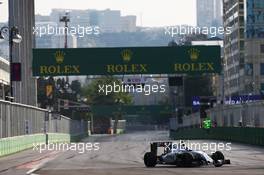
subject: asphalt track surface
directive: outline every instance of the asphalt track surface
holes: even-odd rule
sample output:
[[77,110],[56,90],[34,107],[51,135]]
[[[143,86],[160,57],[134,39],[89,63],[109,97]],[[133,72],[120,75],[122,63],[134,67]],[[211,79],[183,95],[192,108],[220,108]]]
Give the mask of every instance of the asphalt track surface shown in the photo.
[[[146,131],[144,132],[136,132],[113,136],[105,135],[98,135],[90,136],[82,141],[86,143],[99,143],[100,150],[87,151],[84,153],[78,153],[78,151],[45,151],[41,153],[37,151],[29,150],[25,151],[9,156],[0,159],[0,174],[8,174],[13,175],[20,174],[59,175],[125,175],[151,175],[200,174],[211,174],[215,175],[222,174],[228,175],[233,174],[241,175],[248,174],[252,175],[256,174],[260,175],[264,175],[264,148],[254,146],[235,143],[231,143],[231,150],[223,151],[227,159],[231,159],[231,165],[225,165],[222,167],[216,168],[213,166],[205,166],[197,168],[181,168],[173,166],[158,165],[154,168],[147,168],[144,166],[143,159],[144,153],[150,150],[149,143],[152,141],[168,141],[169,139],[167,131]],[[205,140],[196,140],[191,142],[203,145],[220,142]]]

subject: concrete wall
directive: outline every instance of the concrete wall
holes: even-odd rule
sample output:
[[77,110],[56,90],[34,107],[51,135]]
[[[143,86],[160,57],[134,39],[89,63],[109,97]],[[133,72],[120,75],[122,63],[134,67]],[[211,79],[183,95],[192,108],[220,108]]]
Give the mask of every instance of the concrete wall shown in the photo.
[[15,153],[21,151],[32,148],[35,146],[33,145],[45,144],[47,140],[49,144],[50,143],[68,143],[75,140],[72,139],[70,134],[56,133],[48,133],[47,135],[45,134],[39,134],[27,135],[12,137],[0,139],[0,157]]
[[19,44],[14,43],[13,52],[13,62],[20,62],[22,70],[22,82],[13,82],[13,94],[15,98],[15,102],[36,106],[37,104],[37,100],[36,81],[34,77],[33,79],[32,72],[32,50],[35,46],[35,40],[33,34],[33,27],[35,24],[34,0],[9,0],[9,28],[14,26],[18,27],[19,32],[23,39],[21,43]]

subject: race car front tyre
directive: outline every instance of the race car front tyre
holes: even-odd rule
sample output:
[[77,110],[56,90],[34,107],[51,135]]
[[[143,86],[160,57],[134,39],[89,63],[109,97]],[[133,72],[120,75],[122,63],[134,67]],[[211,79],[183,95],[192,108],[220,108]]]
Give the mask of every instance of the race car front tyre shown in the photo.
[[146,167],[155,167],[157,163],[157,157],[154,153],[150,152],[146,152],[148,153],[145,153],[144,158],[144,163]]
[[225,158],[222,152],[218,151],[216,151],[216,152],[211,155],[213,156],[211,156],[214,162],[212,163],[216,166],[214,167],[221,167],[225,162]]

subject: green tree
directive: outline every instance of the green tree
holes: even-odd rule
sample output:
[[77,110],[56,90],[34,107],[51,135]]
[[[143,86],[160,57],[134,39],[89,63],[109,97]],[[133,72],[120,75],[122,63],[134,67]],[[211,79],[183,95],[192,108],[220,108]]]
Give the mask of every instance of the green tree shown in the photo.
[[73,90],[75,94],[80,94],[81,92],[81,83],[77,80],[75,80],[71,82],[71,86],[72,92]]
[[132,102],[132,98],[130,94],[129,93],[121,92],[112,92],[106,95],[105,93],[101,92],[100,91],[100,87],[108,85],[113,85],[114,83],[118,85],[122,85],[121,81],[111,76],[105,76],[98,79],[93,80],[92,83],[91,83],[87,85],[82,88],[82,95],[87,98],[87,103],[93,105],[114,105],[118,102],[116,101],[122,101],[122,104],[131,104]]
[[[113,85],[114,83],[117,85],[122,85],[121,81],[111,76],[104,76],[102,77],[94,80],[89,84],[83,87],[82,90],[82,96],[87,98],[87,103],[90,105],[122,105],[131,104],[132,102],[132,98],[130,94],[129,93],[121,92],[113,92],[113,91],[107,95],[105,93],[101,92],[100,91],[100,87],[108,85]],[[116,134],[117,130],[117,124],[119,119],[122,119],[122,115],[123,114],[119,113],[118,114],[114,114],[104,115],[93,114],[94,127],[96,128],[96,126],[100,126],[101,130],[95,132],[107,132],[107,131],[110,126],[109,120],[109,116],[113,116],[115,120],[113,129]],[[101,125],[105,126],[107,127],[101,127],[103,126]]]

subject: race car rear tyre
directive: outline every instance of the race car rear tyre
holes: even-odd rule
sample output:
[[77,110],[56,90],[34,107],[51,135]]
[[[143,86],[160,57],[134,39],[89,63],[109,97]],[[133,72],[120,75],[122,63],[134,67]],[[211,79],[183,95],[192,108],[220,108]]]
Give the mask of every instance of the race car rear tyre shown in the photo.
[[181,154],[181,159],[180,166],[188,167],[192,166],[192,163],[194,159],[192,154],[187,152]]
[[144,162],[146,167],[155,167],[157,163],[157,157],[154,153],[150,152],[146,152],[148,153],[145,153],[144,158]]

